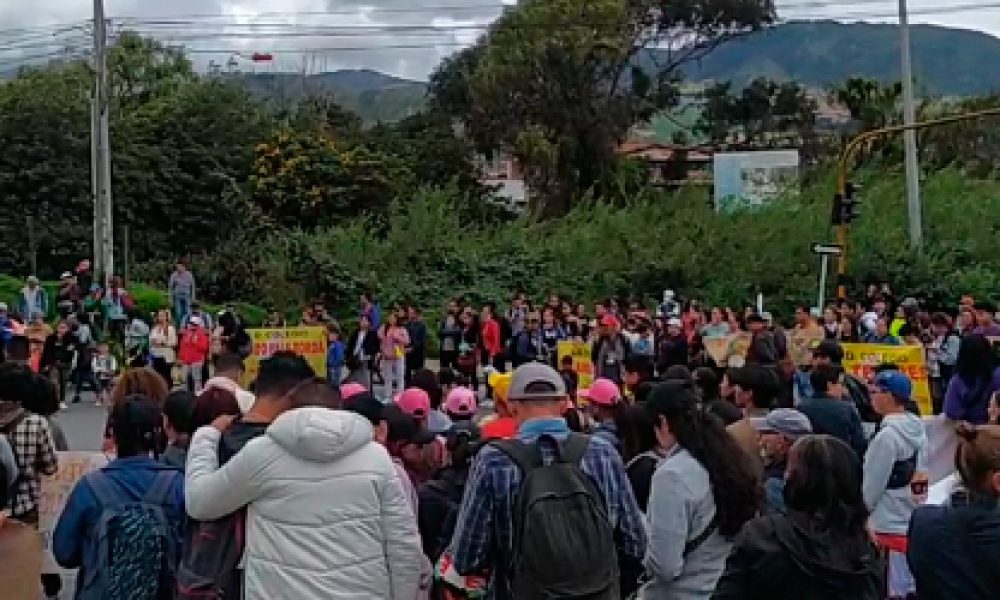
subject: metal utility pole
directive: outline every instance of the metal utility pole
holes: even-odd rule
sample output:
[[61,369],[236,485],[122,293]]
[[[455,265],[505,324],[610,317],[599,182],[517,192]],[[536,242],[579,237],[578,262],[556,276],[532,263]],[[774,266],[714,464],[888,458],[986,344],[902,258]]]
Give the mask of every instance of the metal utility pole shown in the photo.
[[105,18],[103,0],[94,0],[94,54],[95,86],[92,110],[92,177],[94,201],[94,253],[95,279],[107,286],[114,273],[113,230],[111,184],[111,171],[109,129],[109,103],[107,61],[107,23]]
[[[922,246],[922,211],[920,187],[919,160],[915,129],[907,129],[904,133],[905,167],[907,204],[910,244],[911,250],[919,251]],[[902,76],[904,125],[911,128],[916,122],[915,98],[911,56],[910,31],[907,6],[907,0],[899,0],[899,16],[901,35],[901,70]]]

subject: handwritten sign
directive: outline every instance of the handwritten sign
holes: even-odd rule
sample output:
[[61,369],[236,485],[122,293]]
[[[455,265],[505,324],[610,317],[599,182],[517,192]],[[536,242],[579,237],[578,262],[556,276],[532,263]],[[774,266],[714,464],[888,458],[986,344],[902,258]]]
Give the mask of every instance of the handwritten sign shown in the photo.
[[878,366],[884,364],[893,364],[911,380],[913,391],[913,399],[917,402],[922,415],[929,415],[933,413],[928,375],[923,347],[918,345],[914,346],[898,346],[867,344],[843,344],[844,355],[843,364],[845,369],[863,381],[871,381]]
[[71,578],[75,576],[75,569],[64,569],[56,564],[51,552],[53,532],[70,494],[80,479],[90,472],[99,469],[107,464],[107,458],[103,453],[87,452],[63,451],[57,453],[59,465],[58,471],[52,477],[43,477],[41,481],[41,492],[39,504],[39,527],[45,551],[45,560],[43,566],[43,573],[52,573]]
[[251,354],[246,358],[243,387],[248,387],[255,379],[259,370],[260,362],[279,351],[292,351],[302,356],[312,367],[318,377],[326,377],[326,363],[327,341],[326,330],[322,327],[289,327],[287,328],[264,328],[247,330],[252,342]]
[[581,389],[589,388],[594,378],[594,366],[591,357],[591,345],[589,342],[573,341],[558,341],[557,348],[558,364],[562,366],[562,361],[564,357],[569,356],[573,358],[573,368],[578,376],[578,384]]
[[703,338],[703,345],[718,367],[738,367],[743,366],[752,341],[752,333],[742,332],[737,334]]

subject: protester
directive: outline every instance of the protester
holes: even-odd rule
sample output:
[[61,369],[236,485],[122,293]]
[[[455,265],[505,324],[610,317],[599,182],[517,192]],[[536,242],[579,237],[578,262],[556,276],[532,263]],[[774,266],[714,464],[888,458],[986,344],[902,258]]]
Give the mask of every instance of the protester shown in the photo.
[[128,313],[134,306],[134,302],[124,286],[121,278],[116,276],[112,280],[103,298],[103,303],[105,308],[110,337],[116,340],[122,340],[128,323]]
[[871,513],[869,528],[878,546],[888,554],[889,568],[888,590],[890,598],[904,598],[915,591],[913,581],[906,564],[907,530],[912,512],[927,495],[926,460],[928,442],[924,425],[920,418],[906,410],[906,404],[911,402],[912,384],[906,376],[897,371],[883,371],[876,374],[872,386],[872,398],[874,407],[883,417],[879,431],[870,443],[864,458],[862,489],[865,503]]
[[955,463],[961,479],[961,487],[955,491],[944,506],[921,506],[913,512],[909,530],[908,563],[915,577],[917,595],[922,600],[986,600],[995,598],[1000,587],[1000,572],[996,569],[1000,561],[1000,427],[995,425],[979,426],[960,424],[958,428],[959,441]]
[[712,600],[881,600],[883,586],[882,563],[865,530],[868,512],[861,495],[857,458],[847,445],[829,436],[806,436],[791,447],[783,496],[788,512],[757,517],[746,524],[740,532]]
[[975,319],[975,328],[973,333],[987,337],[995,337],[1000,336],[1000,324],[995,323],[995,316],[996,306],[989,302],[976,302],[973,308]]
[[347,365],[350,371],[349,379],[363,385],[369,390],[372,386],[372,381],[376,358],[379,352],[379,337],[372,329],[368,316],[360,316],[358,328],[352,333],[347,345]]
[[35,393],[33,374],[25,367],[14,365],[1,365],[0,370],[0,433],[4,434],[14,454],[18,469],[17,479],[11,500],[8,505],[11,517],[37,527],[39,518],[38,509],[41,496],[41,477],[55,474],[58,464],[52,432],[47,419],[42,416],[31,413],[20,405],[24,400]]
[[160,459],[164,464],[181,470],[185,468],[188,449],[191,435],[195,429],[193,422],[196,399],[188,390],[176,390],[167,395],[163,405],[164,429],[167,445]]
[[477,406],[476,395],[472,390],[462,387],[457,387],[450,391],[444,403],[445,413],[452,422],[471,421],[475,416]]
[[43,319],[49,314],[49,303],[47,291],[40,285],[40,281],[36,276],[32,275],[26,279],[26,285],[21,289],[18,297],[17,310],[20,315],[27,321],[34,321],[39,314]]
[[902,345],[902,341],[896,336],[890,333],[889,326],[889,322],[887,318],[883,316],[877,318],[874,325],[874,330],[863,337],[865,343],[896,346]]
[[770,370],[758,365],[749,365],[739,368],[730,368],[725,373],[722,386],[723,396],[731,396],[736,407],[742,411],[743,419],[727,426],[727,430],[744,452],[751,459],[750,464],[756,473],[762,474],[763,466],[760,459],[760,435],[753,421],[764,418],[774,406],[778,391],[776,378]]
[[614,316],[607,314],[600,317],[598,333],[598,337],[592,345],[591,358],[595,371],[593,376],[608,379],[617,383],[622,383],[624,379],[624,363],[628,354],[628,342],[619,331],[620,323]]
[[377,331],[382,326],[382,318],[381,309],[371,292],[366,292],[361,294],[360,299],[360,313],[359,317],[365,318],[373,331]]
[[527,363],[538,360],[539,356],[544,355],[544,345],[541,338],[540,329],[541,320],[537,313],[529,313],[526,318],[526,326],[515,338],[512,344],[514,348],[514,354],[512,358],[512,363],[515,368]]
[[76,597],[81,600],[112,598],[164,598],[173,595],[175,572],[172,568],[180,556],[182,527],[184,520],[183,473],[156,460],[163,433],[163,414],[149,398],[130,396],[112,408],[114,439],[118,456],[103,468],[87,475],[74,486],[53,533],[52,551],[57,562],[65,568],[79,568]]
[[[200,428],[191,443],[186,492],[189,512],[193,518],[210,519],[221,517],[247,505],[247,544],[244,562],[246,570],[244,596],[249,600],[285,597],[291,589],[301,600],[336,598],[387,598],[398,600],[418,597],[422,556],[414,514],[408,506],[390,459],[374,440],[371,424],[359,414],[336,410],[321,398],[312,397],[276,418],[263,434],[219,469],[216,450],[226,422],[220,419],[213,427]],[[329,393],[328,385],[315,386],[314,394]],[[358,563],[357,556],[374,557]],[[287,518],[295,514],[294,524]]]
[[[524,598],[559,589],[563,595],[585,594],[594,599],[616,599],[635,586],[638,562],[645,551],[646,539],[640,513],[617,451],[603,440],[572,435],[562,415],[568,398],[561,376],[550,366],[531,362],[514,371],[508,394],[518,426],[517,439],[484,446],[473,461],[451,545],[455,570],[462,576],[489,571],[491,597],[500,600]],[[563,500],[531,502],[540,489],[532,483],[558,474],[578,492]],[[522,539],[518,533],[529,517],[536,536],[552,535],[557,542],[545,549]],[[559,446],[560,463],[552,463]],[[533,458],[540,455],[541,465]]]
[[424,552],[432,562],[436,562],[446,550],[452,538],[457,517],[472,460],[478,448],[479,434],[478,428],[469,420],[456,422],[447,433],[447,448],[450,459],[449,464],[441,468],[427,481],[421,485],[418,491],[418,521]]
[[929,368],[932,372],[931,380],[934,391],[932,398],[934,405],[934,414],[940,414],[943,410],[943,400],[946,389],[953,377],[958,359],[961,341],[961,336],[954,328],[950,317],[943,313],[936,313],[931,317],[932,330],[934,337],[929,349],[933,351],[933,363],[929,357]]
[[867,441],[859,414],[854,404],[844,397],[847,395],[844,382],[845,374],[842,367],[834,365],[821,365],[813,367],[810,376],[813,397],[804,399],[797,404],[796,408],[807,417],[811,424],[813,433],[833,436],[848,444],[855,452],[859,458],[863,457],[867,446]]
[[617,434],[621,440],[621,453],[626,466],[626,472],[640,510],[645,513],[647,509],[653,474],[664,458],[664,452],[658,445],[654,429],[653,420],[643,405],[625,405],[620,408],[616,415]]
[[722,311],[719,307],[713,307],[710,312],[709,322],[701,328],[700,333],[703,338],[713,338],[726,336],[733,332],[729,323],[725,321],[724,315]]
[[51,380],[39,375],[25,371],[22,367],[18,367],[25,377],[23,381],[27,386],[24,392],[19,392],[15,395],[21,398],[21,407],[31,413],[45,418],[48,423],[52,436],[55,451],[66,451],[70,450],[66,436],[59,422],[52,418],[60,411],[60,406],[57,389]]
[[827,332],[825,328],[816,322],[807,306],[798,306],[795,310],[795,326],[790,333],[790,341],[792,348],[792,358],[796,367],[809,366],[810,355],[809,348],[825,339]]
[[400,326],[398,316],[393,312],[389,312],[386,321],[378,331],[378,337],[380,344],[379,355],[381,363],[381,373],[385,388],[383,401],[388,402],[404,389],[405,371],[405,353],[410,341],[406,328]]
[[173,316],[176,322],[183,324],[191,312],[196,296],[196,286],[194,277],[184,261],[178,261],[168,281],[168,293],[170,304],[173,310]]
[[444,410],[445,397],[443,387],[439,381],[438,375],[429,369],[424,368],[413,373],[411,380],[411,387],[423,390],[429,399],[430,411],[425,420],[425,427],[434,434],[443,434],[449,430],[452,424],[451,420]]
[[243,359],[239,354],[227,352],[215,357],[215,376],[208,380],[205,384],[203,392],[215,388],[220,388],[226,390],[236,398],[242,413],[248,412],[254,404],[255,398],[253,393],[246,391],[240,386],[245,370]]
[[753,473],[749,459],[716,419],[699,409],[694,391],[678,382],[668,382],[656,387],[645,405],[653,420],[659,446],[665,451],[666,457],[654,474],[647,513],[650,539],[644,563],[650,581],[643,586],[639,596],[643,600],[666,598],[681,600],[708,598],[715,588],[732,545],[732,540],[747,521],[755,516],[760,497],[759,482]]
[[427,326],[423,319],[423,314],[419,308],[411,306],[407,308],[407,317],[406,328],[409,339],[409,344],[406,355],[406,369],[405,386],[411,385],[413,374],[425,368],[428,336]]
[[619,409],[623,401],[619,387],[615,382],[602,378],[595,379],[590,388],[579,390],[579,397],[588,400],[588,407],[595,424],[593,435],[605,440],[617,449],[621,450],[621,442],[618,435],[616,417]]
[[768,321],[760,314],[751,314],[746,320],[748,329],[751,334],[751,340],[745,360],[747,364],[755,364],[773,368],[780,358],[777,337],[769,328]]
[[481,330],[477,323],[476,316],[470,307],[462,312],[459,319],[461,331],[459,340],[457,361],[457,371],[469,379],[473,389],[479,389],[479,379],[478,374],[481,352]]
[[92,357],[91,368],[96,384],[95,388],[96,400],[96,404],[99,406],[108,401],[111,388],[114,380],[118,375],[119,371],[117,359],[111,352],[107,343],[103,342],[98,345],[97,353]]
[[480,337],[482,349],[482,363],[484,367],[490,367],[501,372],[505,370],[504,345],[500,323],[495,316],[496,308],[494,304],[490,303],[483,307]]
[[798,410],[781,408],[773,410],[762,419],[758,419],[755,423],[761,438],[761,453],[764,464],[764,477],[765,513],[782,513],[787,510],[784,496],[785,476],[790,451],[795,442],[814,431],[808,418]]
[[965,421],[975,424],[987,424],[987,404],[993,394],[1000,389],[1000,362],[989,341],[982,334],[974,334],[965,337],[961,340],[954,374],[948,383],[943,405],[944,413],[948,418],[957,421]]
[[58,388],[60,405],[64,406],[66,398],[67,385],[78,353],[79,343],[76,337],[71,330],[67,322],[63,321],[58,324],[54,332],[45,339],[39,364],[39,371],[49,377]]
[[187,321],[187,325],[181,335],[178,352],[178,359],[181,366],[181,378],[183,384],[196,394],[200,393],[202,387],[203,367],[209,356],[211,340],[208,332],[201,317],[192,315]]
[[679,318],[672,318],[667,321],[666,335],[659,341],[657,356],[657,371],[663,372],[674,366],[688,366],[688,340],[684,333],[682,323]]
[[508,399],[508,393],[512,378],[512,373],[490,373],[489,378],[489,383],[494,393],[494,416],[484,418],[480,423],[482,437],[487,440],[502,439],[509,439],[514,437],[518,426],[517,421],[514,417],[513,408]]
[[178,345],[178,333],[171,320],[170,312],[166,310],[159,310],[156,315],[156,321],[150,332],[150,352],[153,359],[153,369],[162,376],[168,386],[173,386],[173,367],[176,361],[176,349]]

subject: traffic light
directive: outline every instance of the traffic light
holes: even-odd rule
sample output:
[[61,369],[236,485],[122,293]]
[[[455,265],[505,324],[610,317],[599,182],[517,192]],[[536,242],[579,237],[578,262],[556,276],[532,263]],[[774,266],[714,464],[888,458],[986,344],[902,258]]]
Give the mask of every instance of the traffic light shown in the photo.
[[860,217],[859,206],[861,201],[857,196],[857,187],[852,183],[848,182],[845,188],[846,194],[842,201],[842,223],[849,224]]

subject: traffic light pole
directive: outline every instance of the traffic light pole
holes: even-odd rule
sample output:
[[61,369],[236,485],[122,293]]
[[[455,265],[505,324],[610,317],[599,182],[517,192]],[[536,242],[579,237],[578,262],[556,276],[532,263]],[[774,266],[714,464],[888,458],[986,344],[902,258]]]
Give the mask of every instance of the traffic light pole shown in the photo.
[[[845,148],[840,157],[838,165],[838,188],[837,193],[843,198],[847,198],[848,177],[854,157],[865,143],[878,138],[908,132],[943,126],[990,116],[1000,115],[1000,107],[983,110],[905,125],[901,125],[872,130],[861,134],[851,140]],[[848,245],[848,230],[849,224],[841,222],[837,225],[836,238],[837,244],[843,248],[843,252],[838,258],[837,266],[838,284],[838,299],[846,299],[846,286],[842,283],[847,271]]]

